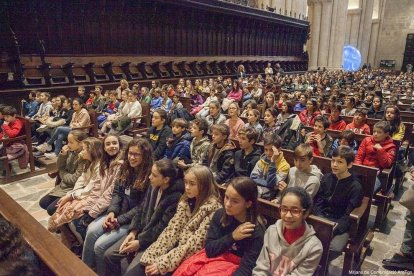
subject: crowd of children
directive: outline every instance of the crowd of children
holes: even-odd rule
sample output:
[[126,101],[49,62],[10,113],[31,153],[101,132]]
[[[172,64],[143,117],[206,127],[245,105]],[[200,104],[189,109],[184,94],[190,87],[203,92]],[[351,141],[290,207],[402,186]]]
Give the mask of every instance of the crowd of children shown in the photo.
[[[25,103],[26,115],[37,122],[31,134],[37,137],[40,129],[46,124],[52,113],[63,123],[50,132],[50,138],[38,147],[39,151],[53,151],[57,158],[60,181],[53,191],[41,199],[40,205],[50,213],[49,230],[59,231],[65,243],[82,256],[82,260],[101,275],[123,274],[128,275],[192,275],[198,271],[226,271],[223,275],[312,275],[319,263],[322,253],[322,246],[313,229],[305,220],[310,213],[337,222],[330,248],[332,256],[343,251],[349,236],[349,214],[362,203],[363,191],[359,179],[349,171],[354,163],[384,169],[391,168],[399,151],[393,140],[403,140],[405,128],[397,105],[386,104],[388,94],[395,95],[383,84],[392,82],[404,87],[413,77],[405,75],[386,79],[377,71],[362,72],[349,76],[334,71],[293,77],[279,75],[235,80],[219,78],[193,82],[181,79],[177,85],[161,85],[154,80],[151,89],[135,87],[132,92],[124,81],[116,91],[101,94],[103,90],[97,86],[86,104],[102,112],[102,140],[86,137],[85,132],[76,128],[89,124],[88,113],[83,104],[84,90],[79,89],[79,98],[73,100],[63,99],[62,108],[51,104],[49,93],[31,94],[33,102]],[[139,114],[143,103],[150,105],[152,120],[145,137],[135,138],[122,151],[118,135]],[[280,220],[266,230],[257,208],[257,197],[273,201],[280,205]],[[182,117],[172,117],[171,113],[184,108],[179,100],[182,95],[191,98],[190,114],[196,118],[190,121]],[[312,162],[314,156],[330,157],[332,172],[324,175]],[[9,136],[7,124],[16,125],[6,117],[10,112],[3,107],[0,112],[4,117],[3,133]],[[294,164],[289,164],[283,156],[286,149],[293,150]],[[373,127],[372,136],[366,118],[381,118]],[[331,129],[343,131],[336,141],[328,134]],[[216,184],[226,189],[221,201]],[[352,123],[346,124],[342,116],[353,116]],[[354,137],[360,134],[367,135],[359,144]],[[382,184],[378,178],[374,191],[378,193]],[[72,108],[71,119],[65,114]],[[410,252],[405,251],[405,258],[411,258]]]

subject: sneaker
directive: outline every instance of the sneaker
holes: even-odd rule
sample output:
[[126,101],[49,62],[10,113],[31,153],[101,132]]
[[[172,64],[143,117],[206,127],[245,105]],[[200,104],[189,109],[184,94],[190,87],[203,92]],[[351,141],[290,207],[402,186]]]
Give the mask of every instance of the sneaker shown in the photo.
[[43,152],[43,153],[52,151],[52,146],[47,143],[44,143],[40,145],[36,147],[35,147],[38,151]]
[[40,133],[45,131],[47,129],[47,125],[42,125],[36,129],[36,132]]
[[51,153],[45,153],[44,155],[46,159],[51,159],[49,160],[57,158],[57,155],[53,152]]

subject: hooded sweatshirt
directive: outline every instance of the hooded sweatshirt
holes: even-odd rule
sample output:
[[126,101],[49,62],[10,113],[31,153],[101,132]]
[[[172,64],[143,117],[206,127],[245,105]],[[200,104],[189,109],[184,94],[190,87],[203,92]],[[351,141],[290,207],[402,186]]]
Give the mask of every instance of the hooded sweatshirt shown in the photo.
[[391,167],[394,161],[396,153],[396,146],[393,141],[390,137],[386,138],[383,142],[379,142],[382,148],[377,150],[374,146],[377,142],[375,141],[373,137],[366,137],[361,143],[355,158],[355,164],[361,164],[366,166],[379,168],[381,170],[386,169]]
[[165,156],[163,157],[173,160],[177,158],[182,159],[187,163],[189,163],[191,159],[190,148],[191,139],[192,139],[190,134],[188,133],[183,133],[180,137],[176,137],[173,135],[169,138],[167,140],[167,146],[165,154]]
[[261,153],[259,149],[255,147],[253,147],[253,151],[251,152],[247,155],[245,155],[245,151],[241,149],[237,151],[236,152],[234,158],[235,177],[236,176],[245,176],[249,177],[257,162],[259,161]]
[[313,199],[317,193],[319,189],[320,184],[320,180],[323,175],[319,169],[316,165],[311,165],[311,169],[310,173],[300,171],[295,167],[290,168],[288,177],[289,181],[288,183],[288,187],[301,187],[305,189],[311,196]]
[[[311,275],[316,271],[323,253],[323,248],[319,239],[317,238],[312,226],[304,222],[306,227],[304,233],[301,237],[291,244],[286,241],[283,234],[283,227],[282,220],[278,220],[275,224],[271,225],[267,230],[264,237],[264,244],[260,254],[256,262],[256,266],[253,271],[252,275],[258,276],[261,275],[294,275],[298,276]],[[281,273],[285,270],[285,274]]]
[[353,210],[361,205],[363,194],[363,190],[360,182],[358,178],[351,174],[350,176],[340,180],[332,173],[328,173],[322,177],[319,191],[315,198],[314,203],[315,201],[313,212],[315,215],[324,217],[339,224],[334,228],[334,235],[342,234],[348,231],[351,223],[349,216]]

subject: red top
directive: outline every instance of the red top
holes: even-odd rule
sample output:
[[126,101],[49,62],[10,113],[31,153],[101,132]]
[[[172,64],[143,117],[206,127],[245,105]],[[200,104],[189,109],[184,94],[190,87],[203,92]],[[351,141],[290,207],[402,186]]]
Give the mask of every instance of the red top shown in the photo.
[[329,119],[331,123],[329,127],[328,128],[328,129],[335,130],[345,130],[346,126],[346,122],[342,119],[340,119],[336,122],[332,122],[332,119],[331,118]]
[[391,168],[395,158],[396,152],[396,146],[393,141],[390,137],[387,138],[383,141],[378,143],[383,147],[380,149],[373,148],[377,142],[376,142],[373,137],[366,137],[361,143],[358,150],[357,155],[356,153],[354,164],[361,164],[366,166],[379,168],[381,170]]
[[14,138],[20,135],[22,131],[24,126],[24,122],[20,119],[16,118],[16,120],[7,124],[3,124],[2,127],[2,131],[0,134],[0,139],[2,139],[4,135],[6,135],[10,138]]
[[360,126],[356,126],[354,122],[353,120],[353,122],[347,125],[346,125],[345,129],[348,130],[348,129],[353,131],[354,133],[359,134],[365,134],[370,135],[371,133],[369,126],[365,123],[364,124]]
[[304,222],[299,228],[295,229],[288,229],[285,227],[283,231],[283,235],[286,241],[290,244],[292,244],[301,237],[302,237],[305,232],[306,228]]

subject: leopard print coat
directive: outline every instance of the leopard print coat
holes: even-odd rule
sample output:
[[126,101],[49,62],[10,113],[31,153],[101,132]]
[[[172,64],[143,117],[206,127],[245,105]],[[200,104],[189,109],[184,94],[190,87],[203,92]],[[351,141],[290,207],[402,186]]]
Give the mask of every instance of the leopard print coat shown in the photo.
[[207,232],[212,218],[216,210],[222,208],[221,204],[215,197],[210,197],[191,218],[190,208],[187,201],[180,201],[176,213],[167,226],[155,242],[145,251],[139,262],[144,266],[156,263],[160,273],[163,274],[174,271],[183,261],[203,248],[204,248]]

